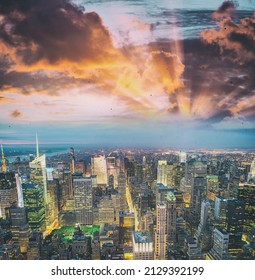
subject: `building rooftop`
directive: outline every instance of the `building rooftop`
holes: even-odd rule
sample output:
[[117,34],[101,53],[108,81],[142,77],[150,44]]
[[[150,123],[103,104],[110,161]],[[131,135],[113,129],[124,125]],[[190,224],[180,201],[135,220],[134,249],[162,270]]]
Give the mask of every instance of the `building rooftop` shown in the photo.
[[22,186],[22,188],[29,189],[33,188],[37,188],[38,186],[38,184],[32,183],[23,183]]
[[147,232],[144,232],[134,231],[133,234],[135,242],[136,243],[151,243],[152,241],[151,235]]

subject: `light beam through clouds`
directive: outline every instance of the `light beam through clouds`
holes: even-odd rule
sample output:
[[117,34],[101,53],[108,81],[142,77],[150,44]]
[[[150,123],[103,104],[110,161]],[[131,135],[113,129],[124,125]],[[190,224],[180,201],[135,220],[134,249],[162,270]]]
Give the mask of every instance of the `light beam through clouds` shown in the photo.
[[[226,1],[216,6],[210,2],[207,9],[203,10],[204,1],[192,0],[185,10],[185,3],[174,2],[157,4],[150,1],[144,7],[140,5],[136,12],[133,6],[145,2],[109,1],[109,8],[116,17],[107,21],[110,25],[105,24],[103,15],[99,15],[96,9],[87,11],[83,6],[84,1],[79,1],[79,6],[68,0],[8,1],[0,0],[0,91],[1,123],[26,123],[41,124],[49,122],[60,124],[109,123],[124,125],[127,130],[136,122],[150,122],[163,128],[167,125],[177,132],[178,128],[198,130],[206,126],[210,129],[253,129],[255,125],[254,101],[255,85],[253,77],[255,61],[255,22],[251,12],[237,10],[245,6],[242,0],[238,8],[233,1]],[[182,31],[187,30],[185,16],[192,20],[193,28],[196,24],[196,20],[200,24],[201,36],[186,38]],[[97,1],[90,7],[105,9],[107,4]],[[123,13],[117,14],[122,7],[128,7]],[[112,30],[115,20],[117,29]],[[125,124],[129,119],[129,126]],[[142,131],[146,127],[141,125]],[[214,11],[209,9],[215,7]]]

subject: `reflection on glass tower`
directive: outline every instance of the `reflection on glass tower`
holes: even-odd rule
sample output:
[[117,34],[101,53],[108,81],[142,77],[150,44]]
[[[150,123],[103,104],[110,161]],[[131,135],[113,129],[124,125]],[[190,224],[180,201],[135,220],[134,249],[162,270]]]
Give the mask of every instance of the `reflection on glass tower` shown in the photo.
[[44,232],[46,228],[45,209],[44,197],[44,193],[42,188],[40,185],[32,183],[23,183],[22,186],[24,198],[24,204],[27,210],[28,216],[28,222],[31,228],[31,229],[41,231],[39,232]]
[[[50,214],[48,210],[47,181],[46,160],[46,156],[45,154],[40,156],[39,151],[38,138],[36,133],[36,157],[33,161],[29,163],[30,171],[30,181],[35,187],[35,185],[38,187],[30,188],[36,190],[37,195],[41,196],[41,192],[42,193],[43,201],[43,207],[45,212],[44,219],[46,219],[45,223],[48,227],[49,223],[47,222],[49,219],[48,215],[49,216]],[[41,189],[41,191],[38,190]]]

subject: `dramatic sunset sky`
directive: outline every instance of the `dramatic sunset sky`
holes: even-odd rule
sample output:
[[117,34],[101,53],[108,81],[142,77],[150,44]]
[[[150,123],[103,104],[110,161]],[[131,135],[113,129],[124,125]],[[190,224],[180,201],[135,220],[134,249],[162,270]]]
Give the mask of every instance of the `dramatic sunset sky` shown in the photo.
[[104,146],[135,147],[212,148],[255,148],[255,0],[224,1],[216,0],[93,0],[89,1],[81,0],[0,0],[0,144],[33,143],[37,131],[41,143],[95,144]]

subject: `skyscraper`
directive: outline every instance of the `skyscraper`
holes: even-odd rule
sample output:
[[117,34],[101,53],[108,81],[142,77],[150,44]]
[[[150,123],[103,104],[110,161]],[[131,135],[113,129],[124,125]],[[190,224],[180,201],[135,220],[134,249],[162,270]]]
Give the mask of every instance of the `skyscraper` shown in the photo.
[[71,174],[75,173],[75,161],[74,148],[72,147],[70,147],[70,170]]
[[200,222],[198,226],[198,231],[197,229],[196,237],[198,238],[203,234],[207,224],[208,214],[210,207],[210,203],[208,201],[204,200],[205,201],[202,201],[201,207]]
[[166,225],[167,221],[167,208],[165,203],[157,203],[156,210],[156,224],[155,239],[154,258],[154,259],[159,260],[165,260],[167,256],[167,229]]
[[106,158],[107,168],[107,172],[108,184],[115,188],[117,187],[118,183],[118,177],[119,167],[117,167],[116,162],[116,158],[114,157],[108,157]]
[[199,219],[200,215],[201,207],[202,200],[205,198],[206,194],[206,181],[204,177],[194,177],[192,178],[191,187],[191,203],[190,205],[193,212],[194,210],[195,220],[194,222],[197,223]]
[[250,171],[248,175],[248,181],[247,179],[248,182],[252,180],[255,181],[255,159],[254,159],[251,164],[250,169]]
[[4,154],[3,146],[1,143],[1,147],[2,159],[2,172],[7,172],[7,168],[6,161]]
[[244,229],[247,230],[252,229],[255,225],[255,181],[253,184],[249,184],[247,183],[243,184],[239,184],[238,193],[238,200],[244,202],[245,206],[244,217]]
[[13,204],[10,208],[11,229],[12,235],[12,240],[20,245],[20,249],[21,253],[26,253],[27,251],[28,244],[30,233],[31,235],[31,230],[28,223],[27,212],[26,208],[24,206],[23,192],[21,183],[21,179],[18,174],[15,174],[17,191],[18,198],[18,202],[16,206]]
[[22,184],[22,185],[24,200],[24,204],[27,210],[28,220],[28,222],[32,230],[41,231],[39,232],[44,232],[46,228],[46,220],[44,194],[43,187],[37,184],[27,183]]
[[215,198],[214,205],[214,217],[217,221],[217,226],[222,228],[225,227],[226,223],[227,211],[227,207],[228,199],[224,197],[220,196],[218,196]]
[[104,155],[95,155],[95,156],[91,158],[92,170],[92,175],[96,175],[97,177],[97,184],[100,185],[107,185],[107,174],[106,159]]
[[73,185],[73,178],[72,176],[75,172],[75,161],[74,148],[72,147],[70,147],[70,178],[69,178],[70,180],[68,194],[69,198],[71,198],[72,199],[74,194]]
[[21,253],[26,253],[27,251],[28,244],[30,233],[31,235],[31,230],[29,226],[27,216],[27,212],[25,207],[18,207],[14,205],[10,207],[11,230],[12,234],[12,241],[19,244]]
[[166,208],[167,214],[166,226],[167,228],[167,242],[168,248],[174,248],[174,247],[176,243],[176,215],[177,217],[176,208],[176,198],[173,192],[168,192],[167,196],[166,197],[166,204],[167,210]]
[[229,247],[233,252],[234,255],[236,251],[236,250],[240,249],[242,245],[242,238],[244,219],[245,207],[245,203],[242,201],[235,199],[229,199],[228,202],[227,206],[227,210],[226,229],[229,234]]
[[90,176],[91,177],[74,176],[73,179],[74,193],[75,213],[76,219],[76,223],[87,225],[89,225],[93,224],[93,193],[94,177]]
[[160,160],[158,161],[157,172],[157,183],[161,183],[166,186],[167,186],[167,161],[165,160]]
[[126,178],[125,174],[122,170],[119,172],[118,179],[118,191],[120,199],[120,211],[121,211],[125,212],[127,207],[126,196]]
[[186,163],[187,159],[187,153],[184,151],[180,151],[179,154],[179,159],[180,163]]

